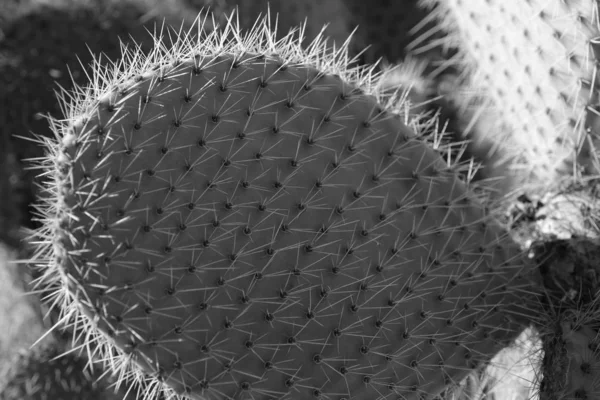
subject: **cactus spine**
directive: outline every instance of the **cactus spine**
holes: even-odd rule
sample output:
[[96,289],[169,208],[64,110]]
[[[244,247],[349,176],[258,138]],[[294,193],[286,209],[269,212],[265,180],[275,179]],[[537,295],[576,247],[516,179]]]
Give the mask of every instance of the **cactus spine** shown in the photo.
[[598,142],[597,117],[596,38],[600,32],[598,17],[598,2],[593,0],[560,1],[518,0],[504,1],[488,0],[476,2],[461,0],[420,0],[423,6],[432,8],[432,14],[448,33],[445,45],[458,49],[458,54],[446,63],[462,72],[467,89],[448,93],[463,111],[475,108],[471,115],[482,115],[480,124],[472,123],[477,127],[476,136],[489,143],[500,161],[509,160],[516,180],[512,188],[518,188],[521,183],[529,184],[531,189],[551,186],[570,177],[596,173],[600,165],[594,147]]
[[[349,14],[343,0],[305,0],[301,2],[292,2],[284,0],[228,0],[224,2],[200,0],[200,6],[209,5],[215,14],[220,14],[222,20],[226,20],[227,16],[236,9],[241,29],[251,29],[260,17],[268,14],[276,16],[277,22],[272,26],[278,38],[284,37],[291,30],[305,23],[304,33],[307,40],[311,41],[318,36],[325,34],[331,40],[340,45],[344,43],[351,31],[350,26],[347,22]],[[194,4],[195,0],[186,0]]]
[[[591,400],[596,399],[600,399],[600,358],[599,337],[597,328],[589,326],[576,326],[575,329],[567,323],[563,323],[562,327],[565,344],[566,355],[568,359],[568,368],[564,391],[562,394],[563,398],[569,398],[578,399],[583,398]],[[549,393],[544,393],[546,398]]]
[[45,271],[38,285],[60,287],[50,298],[62,311],[61,322],[84,334],[84,346],[117,375],[142,385],[145,400],[162,395],[169,399],[391,399],[429,399],[463,377],[519,333],[522,321],[532,317],[527,300],[531,294],[520,249],[510,242],[457,172],[461,167],[441,158],[434,136],[423,134],[431,125],[406,125],[397,98],[384,95],[373,67],[354,67],[346,45],[331,50],[320,35],[303,50],[296,31],[277,41],[266,16],[244,35],[230,17],[224,29],[206,33],[199,18],[197,31],[183,32],[155,32],[155,49],[147,56],[137,49],[125,50],[122,61],[106,68],[95,64],[90,85],[62,95],[65,119],[51,121],[56,139],[39,138],[48,154],[41,162],[46,194],[38,207],[44,227],[34,233],[40,248],[32,262]]

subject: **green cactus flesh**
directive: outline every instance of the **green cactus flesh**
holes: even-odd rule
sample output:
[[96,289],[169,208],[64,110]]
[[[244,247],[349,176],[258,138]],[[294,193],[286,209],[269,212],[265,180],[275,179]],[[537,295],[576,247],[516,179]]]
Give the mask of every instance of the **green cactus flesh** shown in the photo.
[[488,358],[519,333],[519,307],[528,293],[521,274],[524,265],[519,251],[487,215],[485,209],[434,148],[413,132],[390,106],[382,103],[373,69],[348,66],[347,47],[328,51],[320,38],[303,50],[293,33],[276,43],[266,19],[243,37],[232,23],[222,31],[181,34],[167,47],[155,32],[156,48],[149,56],[130,49],[114,68],[95,66],[90,85],[62,97],[66,118],[52,123],[57,140],[42,139],[49,156],[41,161],[47,194],[38,207],[45,226],[37,232],[40,248],[35,262],[45,270],[41,281],[63,284],[52,300],[63,308],[63,319],[87,332],[86,346],[120,374],[145,383],[146,399],[162,394],[172,399],[362,399],[431,398]]

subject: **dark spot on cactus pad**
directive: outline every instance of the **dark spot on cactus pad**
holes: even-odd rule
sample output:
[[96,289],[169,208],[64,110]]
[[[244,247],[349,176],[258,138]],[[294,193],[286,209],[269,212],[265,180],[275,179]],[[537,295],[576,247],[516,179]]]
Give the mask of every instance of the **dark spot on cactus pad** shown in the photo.
[[147,262],[146,267],[145,267],[147,272],[151,273],[155,271],[155,266],[149,262]]

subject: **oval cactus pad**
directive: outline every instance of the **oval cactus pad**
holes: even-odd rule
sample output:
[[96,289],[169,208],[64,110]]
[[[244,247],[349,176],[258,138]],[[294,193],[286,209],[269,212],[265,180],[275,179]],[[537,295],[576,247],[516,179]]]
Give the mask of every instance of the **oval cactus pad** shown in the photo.
[[90,86],[63,97],[67,118],[53,121],[57,139],[44,141],[50,152],[45,164],[49,200],[39,206],[45,217],[39,261],[47,269],[42,281],[61,284],[55,296],[65,318],[87,333],[87,347],[123,375],[143,383],[145,398],[233,399],[430,399],[492,355],[519,332],[515,311],[502,307],[526,294],[520,273],[524,266],[517,246],[513,246],[451,166],[388,105],[378,91],[373,68],[350,67],[346,47],[328,51],[321,36],[303,49],[294,33],[276,42],[267,17],[244,35],[231,22],[221,31],[180,34],[167,49],[156,32],[156,50],[147,56],[136,50],[126,50],[123,60],[110,68],[95,66]]

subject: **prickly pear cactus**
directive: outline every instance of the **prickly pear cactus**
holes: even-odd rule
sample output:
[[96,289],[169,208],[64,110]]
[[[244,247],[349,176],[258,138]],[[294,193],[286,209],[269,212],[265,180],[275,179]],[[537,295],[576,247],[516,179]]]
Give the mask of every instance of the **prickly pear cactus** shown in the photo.
[[[597,327],[590,325],[584,325],[573,321],[577,318],[572,315],[563,319],[557,325],[557,331],[552,340],[546,340],[544,348],[545,353],[544,362],[544,371],[545,375],[540,386],[539,400],[577,399],[600,399],[600,376],[599,337]],[[597,325],[597,319],[592,324]]]
[[244,36],[231,21],[223,30],[205,34],[200,19],[198,32],[170,33],[171,44],[157,36],[154,52],[126,51],[121,62],[105,68],[95,64],[90,85],[62,95],[65,120],[51,120],[56,140],[39,138],[48,151],[41,163],[46,192],[38,207],[44,227],[35,233],[40,249],[32,261],[45,271],[38,284],[61,287],[50,299],[62,308],[62,319],[86,334],[85,347],[119,375],[145,383],[145,399],[154,399],[160,392],[170,399],[393,399],[430,399],[484,361],[520,332],[522,322],[532,317],[526,268],[518,246],[512,245],[456,171],[460,167],[444,160],[436,149],[436,136],[421,135],[405,123],[396,98],[385,103],[374,68],[353,67],[345,46],[331,51],[319,37],[304,50],[293,32],[277,42],[266,18]]
[[468,89],[460,91],[451,90],[459,94],[454,99],[463,112],[486,121],[478,125],[476,121],[469,122],[479,130],[475,134],[490,142],[500,165],[505,158],[514,161],[511,169],[517,178],[514,187],[524,182],[533,186],[550,186],[565,177],[596,173],[599,165],[592,143],[598,143],[597,117],[598,113],[595,40],[600,32],[598,17],[598,4],[597,0],[553,1],[530,0],[526,1],[514,0],[507,1],[421,0],[422,5],[433,8],[432,13],[448,33],[445,44],[459,49],[458,55],[446,63],[450,66],[460,66]]
[[86,360],[72,352],[68,354],[64,348],[57,343],[53,343],[42,347],[36,346],[30,349],[22,350],[20,354],[13,358],[10,368],[0,379],[0,400],[62,400],[83,399],[96,400],[123,399],[123,395],[118,395],[103,385],[104,381],[98,381],[99,374],[93,375],[86,370]]
[[[284,35],[292,28],[306,22],[304,34],[309,41],[315,38],[323,29],[326,36],[339,44],[344,43],[351,31],[356,29],[350,51],[361,54],[361,62],[373,63],[382,58],[390,62],[399,62],[404,58],[407,47],[414,39],[412,31],[420,26],[427,17],[427,11],[418,6],[418,0],[404,0],[400,2],[387,0],[375,0],[367,2],[360,0],[305,0],[301,2],[295,2],[284,0],[185,0],[185,3],[197,7],[207,7],[217,14],[225,16],[237,8],[241,26],[245,28],[252,27],[259,15],[271,14],[273,19],[278,18],[277,29],[279,35]],[[424,21],[430,26],[433,21]]]
[[563,339],[565,340],[566,354],[568,358],[568,378],[566,381],[567,386],[563,395],[568,398],[600,399],[600,357],[598,345],[598,331],[588,326],[580,326],[575,329],[563,323]]
[[[545,291],[544,310],[547,322],[539,327],[543,353],[543,358],[540,366],[542,379],[539,386],[539,400],[580,399],[594,399],[600,397],[600,387],[598,377],[600,336],[598,334],[598,272],[600,268],[600,243],[597,238],[597,228],[595,238],[591,235],[590,228],[571,230],[578,234],[568,239],[554,239],[549,235],[543,240],[537,240],[530,247],[532,256],[537,260]],[[549,225],[539,225],[539,234],[543,234],[548,230],[559,233],[568,230],[569,226],[560,226],[558,221],[550,221],[562,214],[564,221],[577,219],[568,207],[558,207],[562,203],[574,204],[573,199],[564,198],[564,194],[556,196],[556,200],[544,199],[545,206],[535,212],[544,215]],[[572,188],[568,193],[582,200],[586,197],[581,189]]]

